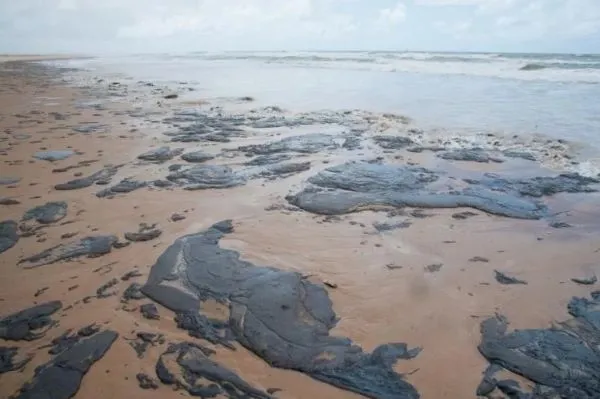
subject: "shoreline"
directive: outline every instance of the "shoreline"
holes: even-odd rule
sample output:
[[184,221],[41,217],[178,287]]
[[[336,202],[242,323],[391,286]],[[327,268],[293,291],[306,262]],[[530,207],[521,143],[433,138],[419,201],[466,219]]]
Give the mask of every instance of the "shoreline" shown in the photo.
[[[161,102],[161,106],[172,106],[174,111],[187,108],[192,109],[208,102],[214,107],[220,107],[223,112],[230,116],[244,117],[249,111],[261,114],[275,104],[281,110],[284,117],[299,118],[303,115],[309,118],[324,119],[339,119],[342,125],[349,122],[349,128],[359,121],[377,129],[382,132],[386,130],[398,134],[408,135],[424,148],[442,147],[446,149],[477,148],[502,156],[506,152],[517,154],[521,153],[534,158],[536,163],[511,164],[521,171],[532,169],[531,173],[546,174],[572,172],[591,177],[598,177],[600,170],[598,164],[599,159],[595,157],[594,146],[590,146],[587,139],[540,132],[537,126],[529,130],[513,130],[502,126],[492,128],[484,127],[453,125],[446,126],[419,119],[415,123],[410,116],[396,115],[386,108],[354,106],[340,107],[335,104],[316,108],[303,102],[295,104],[286,101],[287,107],[272,100],[272,95],[263,96],[254,92],[253,86],[249,86],[251,96],[244,96],[243,87],[237,92],[228,92],[224,97],[221,92],[205,88],[198,80],[175,81],[163,76],[160,81],[144,80],[144,74],[139,74],[134,65],[119,69],[112,64],[105,65],[101,61],[93,67],[96,72],[73,73],[70,77],[70,84],[83,87],[98,85],[98,79],[104,89],[110,90],[108,82],[117,83],[138,91],[140,82],[153,85],[166,93],[178,94],[179,99],[175,101]],[[154,64],[152,59],[144,60],[155,68],[162,66],[161,61]],[[142,90],[135,100],[142,102],[147,93]],[[206,93],[207,97],[197,98],[197,91]],[[389,115],[399,117],[396,119],[387,119]],[[412,130],[421,131],[417,134],[413,134]],[[127,75],[132,72],[136,77]],[[348,112],[349,118],[343,118]],[[320,129],[327,127],[327,122]],[[273,117],[281,117],[275,113]]]
[[[19,352],[36,354],[21,373],[0,374],[4,393],[10,395],[32,377],[35,367],[50,359],[46,351],[37,349],[70,328],[76,330],[93,322],[120,335],[106,355],[90,368],[76,397],[84,398],[102,395],[160,397],[177,394],[161,383],[156,390],[140,391],[135,375],[142,371],[152,376],[156,361],[169,342],[190,341],[188,334],[174,325],[175,314],[158,304],[159,320],[146,320],[139,312],[139,306],[152,301],[122,301],[121,296],[130,283],[120,278],[135,268],[141,275],[134,280],[143,284],[160,254],[179,237],[200,232],[222,220],[233,219],[234,231],[222,239],[221,248],[238,251],[243,260],[307,276],[310,282],[325,287],[339,320],[331,335],[348,337],[368,352],[386,342],[401,342],[424,349],[415,359],[399,361],[395,371],[410,373],[406,378],[424,398],[473,397],[487,362],[478,352],[480,321],[499,312],[508,317],[512,328],[546,328],[551,321],[567,319],[566,305],[573,296],[587,297],[592,289],[569,280],[598,274],[597,243],[588,235],[598,224],[562,229],[550,228],[547,220],[515,220],[463,208],[388,213],[367,211],[331,216],[316,215],[291,206],[284,198],[305,188],[307,179],[330,167],[355,159],[370,159],[399,164],[411,163],[428,167],[450,165],[466,175],[502,170],[502,165],[440,160],[428,152],[408,153],[405,148],[382,148],[370,144],[363,149],[320,151],[291,156],[291,161],[310,162],[310,169],[262,178],[249,177],[245,183],[229,188],[189,191],[175,185],[165,189],[150,183],[128,193],[115,192],[102,199],[94,194],[127,178],[141,183],[164,179],[171,165],[195,166],[175,155],[162,162],[138,160],[138,155],[165,145],[189,152],[200,150],[213,156],[200,165],[226,165],[250,175],[255,170],[244,165],[251,157],[236,149],[238,145],[258,145],[305,133],[312,125],[263,128],[255,121],[237,122],[210,111],[210,104],[200,107],[190,121],[226,125],[231,135],[200,142],[169,142],[174,125],[186,126],[186,120],[163,122],[189,105],[163,99],[173,91],[140,83],[132,86],[102,82],[82,88],[68,87],[52,80],[58,76],[48,67],[40,75],[0,77],[15,81],[0,94],[3,165],[2,177],[18,177],[21,181],[0,186],[0,198],[15,199],[20,204],[0,205],[0,220],[20,220],[27,210],[50,201],[65,201],[68,206],[66,217],[46,225],[28,221],[35,235],[21,238],[2,255],[0,316],[46,301],[61,300],[60,324],[48,330],[44,337],[32,342],[0,342],[4,346],[18,346]],[[237,343],[235,352],[210,344],[217,352],[215,359],[258,389],[280,388],[277,398],[360,397],[295,372],[273,368]],[[19,265],[23,257],[88,236],[115,234],[124,242],[123,233],[136,231],[139,223],[158,224],[160,237],[144,242],[136,242],[96,258],[85,258],[27,269]],[[57,191],[52,187],[108,168],[107,164],[119,165],[107,186],[95,184],[79,190]],[[163,334],[166,342],[150,347],[142,360],[128,344],[140,330]],[[31,158],[37,151],[72,150],[67,159],[50,162]],[[528,285],[504,286],[494,280],[495,269],[527,281]],[[107,298],[97,298],[96,289],[116,277],[118,281]],[[409,224],[409,226],[377,230],[376,224]],[[477,214],[464,220],[453,217],[466,210]],[[568,210],[576,200],[563,198]],[[173,222],[175,212],[186,218]],[[369,131],[357,139],[372,139]],[[52,170],[77,166],[63,173]],[[598,194],[577,194],[577,199]],[[487,261],[469,261],[479,256]]]
[[91,56],[72,54],[0,54],[0,63],[7,62],[24,62],[47,61],[58,61],[65,60],[76,59],[95,58]]

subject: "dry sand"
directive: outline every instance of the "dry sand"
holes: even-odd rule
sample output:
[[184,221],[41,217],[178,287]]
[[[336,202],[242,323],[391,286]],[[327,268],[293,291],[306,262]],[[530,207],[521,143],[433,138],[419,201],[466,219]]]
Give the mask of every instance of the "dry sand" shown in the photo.
[[[566,304],[573,295],[587,296],[589,288],[573,284],[569,278],[600,273],[597,237],[549,228],[545,222],[510,220],[481,213],[467,220],[455,220],[450,215],[461,210],[428,210],[429,218],[406,217],[412,221],[411,227],[377,234],[371,223],[386,221],[385,213],[363,212],[332,220],[303,212],[265,211],[271,204],[281,204],[291,185],[298,184],[314,171],[263,185],[257,181],[233,189],[197,191],[143,189],[112,199],[98,199],[94,194],[101,186],[71,191],[55,191],[53,185],[72,179],[75,173],[91,174],[105,164],[127,164],[112,181],[131,175],[148,178],[156,174],[154,166],[135,165],[135,156],[158,144],[161,130],[148,125],[133,132],[131,117],[110,112],[131,107],[127,102],[114,102],[107,110],[75,109],[74,102],[82,97],[81,91],[40,79],[4,74],[0,81],[1,175],[22,178],[15,186],[0,186],[0,197],[16,198],[21,204],[0,207],[0,220],[20,220],[25,210],[48,201],[68,201],[68,217],[31,237],[23,237],[13,248],[0,255],[0,316],[49,300],[60,300],[71,309],[60,312],[60,324],[38,341],[12,343],[35,356],[22,372],[0,374],[0,396],[6,397],[16,392],[49,357],[40,347],[69,328],[75,329],[96,322],[121,334],[105,357],[92,366],[75,398],[165,398],[182,396],[165,385],[154,391],[141,391],[134,376],[142,370],[152,376],[156,360],[166,346],[151,348],[144,359],[139,360],[127,341],[138,331],[160,332],[171,342],[188,340],[187,332],[176,329],[172,312],[160,307],[161,320],[147,321],[130,305],[123,307],[119,295],[83,303],[83,297],[95,295],[97,287],[136,268],[144,275],[135,280],[143,283],[152,263],[177,237],[199,231],[222,219],[234,219],[235,232],[222,241],[224,247],[235,249],[252,262],[311,275],[310,280],[335,282],[337,289],[328,289],[340,321],[333,333],[349,337],[368,351],[382,343],[399,341],[424,348],[415,360],[398,362],[397,371],[411,373],[407,378],[426,399],[475,397],[475,389],[488,362],[477,351],[480,321],[496,312],[506,315],[514,328],[537,328],[566,318]],[[158,223],[163,232],[159,239],[131,245],[98,258],[64,262],[29,270],[17,265],[20,259],[63,242],[62,234],[77,233],[76,238],[94,234],[117,234],[135,230],[139,222]],[[349,398],[358,396],[316,381],[300,373],[271,368],[259,358],[240,347],[234,352],[218,349],[217,359],[258,388],[281,387],[278,398]],[[42,149],[67,149],[76,150],[78,154],[57,163],[32,159],[33,154]],[[98,122],[108,125],[107,133],[73,134],[71,127],[80,122]],[[530,282],[522,286],[501,286],[492,277],[496,268]],[[92,165],[53,174],[53,169],[92,160]],[[67,121],[54,120],[51,111],[70,115]],[[187,219],[172,223],[169,218],[175,212],[184,214]],[[437,273],[426,272],[426,265],[444,264]],[[486,257],[490,262],[469,262],[475,256]],[[117,288],[121,293],[130,282],[119,282]],[[36,298],[34,294],[44,286],[49,288]],[[221,144],[209,148],[212,153],[221,149]]]

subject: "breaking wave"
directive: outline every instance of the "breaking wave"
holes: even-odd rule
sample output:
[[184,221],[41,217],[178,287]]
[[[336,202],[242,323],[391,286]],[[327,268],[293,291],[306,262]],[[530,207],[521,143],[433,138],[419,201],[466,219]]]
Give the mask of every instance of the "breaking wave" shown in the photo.
[[471,75],[530,80],[540,80],[570,82],[600,83],[600,55],[586,54],[582,55],[572,54],[516,54],[494,53],[449,53],[427,52],[386,52],[371,51],[367,52],[228,52],[212,53],[202,52],[182,54],[166,54],[162,57],[181,59],[189,59],[214,62],[242,61],[284,65],[292,67],[338,69],[388,72],[404,72]]

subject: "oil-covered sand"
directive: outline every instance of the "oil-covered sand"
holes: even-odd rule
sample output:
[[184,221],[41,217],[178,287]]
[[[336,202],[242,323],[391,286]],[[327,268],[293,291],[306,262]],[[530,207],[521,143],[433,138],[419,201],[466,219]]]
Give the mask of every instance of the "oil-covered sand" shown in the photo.
[[[483,395],[516,395],[514,380],[528,397],[596,397],[600,360],[597,351],[585,349],[600,341],[593,294],[600,263],[597,179],[541,168],[550,159],[570,160],[569,143],[554,141],[520,142],[518,138],[484,137],[475,148],[471,143],[432,137],[401,116],[360,111],[319,111],[297,114],[274,107],[254,109],[247,98],[208,102],[199,95],[195,105],[172,96],[186,90],[185,84],[164,88],[150,82],[122,83],[96,78],[76,88],[63,84],[66,72],[37,64],[7,62],[0,65],[1,154],[0,191],[0,387],[2,397],[103,397],[210,397],[343,398],[364,396],[378,398],[468,398]],[[533,329],[530,334],[504,335],[502,327],[508,320],[510,329]],[[565,345],[570,347],[568,362],[555,363]],[[570,320],[569,325],[547,330],[554,321]],[[491,361],[503,370],[483,375]],[[584,373],[580,379],[567,378],[574,369]]]

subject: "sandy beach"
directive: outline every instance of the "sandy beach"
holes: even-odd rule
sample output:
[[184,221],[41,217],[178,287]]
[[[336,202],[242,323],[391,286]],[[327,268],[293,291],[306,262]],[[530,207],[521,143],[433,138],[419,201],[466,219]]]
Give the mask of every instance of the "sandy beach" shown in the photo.
[[0,54],[0,62],[20,62],[39,61],[62,60],[66,60],[80,58],[86,57],[82,55],[66,54],[52,54],[48,55],[32,54]]
[[[1,348],[17,348],[16,360],[31,358],[21,368],[0,374],[0,397],[32,397],[18,391],[28,382],[42,381],[34,370],[61,354],[55,338],[91,325],[118,335],[82,376],[73,397],[158,398],[189,396],[191,383],[179,375],[171,386],[156,375],[157,360],[169,358],[169,345],[191,341],[215,352],[211,361],[236,374],[258,393],[239,383],[229,394],[219,376],[202,380],[220,387],[215,397],[257,397],[292,398],[415,397],[407,390],[405,396],[385,394],[388,384],[377,385],[381,374],[363,384],[381,388],[370,395],[343,378],[353,363],[317,369],[331,357],[348,356],[349,348],[314,355],[315,368],[275,367],[285,349],[299,353],[310,348],[308,336],[346,337],[368,354],[381,344],[401,342],[422,351],[389,364],[382,361],[376,373],[389,373],[413,388],[423,398],[474,398],[489,361],[479,352],[481,322],[499,313],[509,321],[509,329],[548,329],[553,323],[571,319],[566,308],[573,297],[588,298],[595,286],[573,282],[600,274],[598,194],[584,191],[598,186],[594,182],[569,181],[571,194],[558,191],[538,197],[550,211],[528,207],[532,198],[508,193],[501,211],[495,212],[498,202],[481,200],[479,208],[442,205],[412,206],[390,206],[392,201],[369,191],[354,204],[358,189],[339,190],[330,181],[319,187],[313,177],[353,160],[377,169],[384,165],[444,170],[422,186],[441,197],[469,194],[463,179],[483,179],[486,172],[514,176],[515,171],[540,170],[523,160],[506,157],[502,163],[443,159],[431,151],[412,152],[379,136],[420,138],[416,128],[391,115],[303,115],[297,125],[267,126],[281,116],[277,110],[252,111],[252,99],[240,99],[233,105],[247,116],[243,120],[199,96],[180,98],[183,87],[163,88],[144,81],[128,85],[97,79],[80,87],[64,84],[61,70],[1,55],[0,72],[0,181],[0,221],[15,221],[17,237],[3,231],[8,247],[0,255],[0,318],[51,300],[62,304],[42,329],[31,328],[39,337],[16,340],[0,339]],[[150,292],[167,287],[200,297],[200,309],[185,309],[241,325],[231,331],[214,323],[192,336],[193,328],[181,328],[173,297],[160,300]],[[256,283],[248,285],[209,269],[208,274],[232,290],[225,297],[204,286],[191,267],[229,267],[230,262],[240,277]],[[320,132],[336,137],[315,150],[265,147],[268,143]],[[295,281],[305,307],[284,318],[269,306],[290,295],[289,281]],[[316,212],[322,204],[303,191],[311,178],[319,199],[332,208],[328,195],[355,205],[340,212]],[[192,235],[170,251],[181,251],[170,274],[152,266],[174,241]],[[196,134],[180,133],[192,118],[220,131],[203,140],[189,139]],[[31,209],[49,203],[64,203],[48,217],[24,217]],[[139,333],[157,334],[140,356],[131,345],[140,342]],[[537,382],[505,371],[506,378],[518,380],[524,392],[533,390]],[[79,189],[56,189],[68,182],[99,173]],[[328,305],[339,320],[329,331],[321,317]],[[362,130],[343,125],[341,129],[324,122],[325,118],[361,123]],[[65,342],[63,354],[103,332]],[[419,184],[426,171],[411,171],[401,184]],[[104,237],[97,249],[76,242],[87,237]],[[123,297],[134,282],[145,288],[139,296]],[[139,309],[154,303],[159,316],[147,318]],[[185,171],[198,166],[217,165],[190,178]],[[140,389],[140,372],[151,380],[152,389]],[[501,284],[495,271],[523,283]],[[213,341],[199,337],[212,327],[219,331]],[[230,219],[233,229],[211,228],[215,223]],[[370,170],[353,182],[368,187]],[[5,320],[0,322],[5,339],[13,327]],[[69,252],[54,247],[76,243],[77,251]],[[263,309],[253,295],[269,297]],[[181,155],[198,151],[199,160]],[[261,331],[270,323],[273,336]],[[235,251],[246,263],[236,264]],[[168,150],[146,154],[167,145]],[[287,339],[288,345],[269,343]],[[170,371],[179,366],[171,358]],[[268,281],[268,273],[280,273]]]

